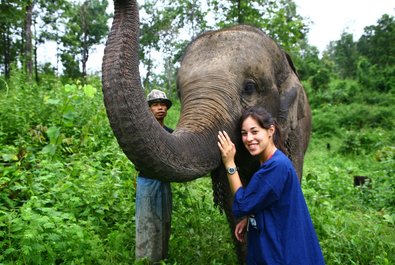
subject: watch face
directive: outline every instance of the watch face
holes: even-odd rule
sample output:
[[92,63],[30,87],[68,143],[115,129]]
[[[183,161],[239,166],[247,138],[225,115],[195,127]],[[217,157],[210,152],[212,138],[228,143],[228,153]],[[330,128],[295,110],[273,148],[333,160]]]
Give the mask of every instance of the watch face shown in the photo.
[[236,168],[232,167],[230,168],[227,169],[227,170],[229,174],[234,174],[236,172]]

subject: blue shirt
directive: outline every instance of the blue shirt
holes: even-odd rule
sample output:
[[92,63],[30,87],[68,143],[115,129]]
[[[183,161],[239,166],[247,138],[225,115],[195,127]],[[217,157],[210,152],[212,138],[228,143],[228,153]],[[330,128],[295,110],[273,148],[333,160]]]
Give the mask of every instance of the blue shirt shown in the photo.
[[278,149],[271,158],[263,163],[251,179],[248,185],[240,188],[236,191],[233,204],[233,213],[236,218],[245,216],[249,216],[248,232],[248,243],[247,265],[258,264],[260,265],[269,264],[316,265],[325,264],[318,240],[311,219],[301,188],[296,172],[290,160]]

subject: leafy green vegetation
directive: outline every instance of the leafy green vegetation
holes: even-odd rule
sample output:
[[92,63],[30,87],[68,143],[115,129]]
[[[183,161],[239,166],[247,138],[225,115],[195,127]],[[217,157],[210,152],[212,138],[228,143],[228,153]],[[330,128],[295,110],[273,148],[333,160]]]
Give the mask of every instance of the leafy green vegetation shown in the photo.
[[[77,82],[62,83],[55,77],[49,78],[41,85],[29,84],[19,72],[7,82],[7,89],[0,90],[0,176],[0,264],[134,264],[134,207],[136,171],[120,149],[110,128],[103,103],[100,80],[93,77],[84,84]],[[312,91],[306,82],[306,86],[313,109],[313,136],[306,156],[302,186],[320,241],[327,264],[393,264],[395,260],[395,180],[394,176],[395,160],[395,137],[392,130],[395,121],[394,94],[375,92],[373,100],[370,92],[366,92],[353,80],[333,80],[326,91]],[[169,259],[162,264],[237,264],[237,259],[226,219],[213,204],[210,177],[205,177],[192,182],[172,184],[174,200],[174,207]],[[181,104],[175,99],[175,103],[169,112],[168,125],[175,128]],[[371,181],[366,185],[354,187],[353,176],[367,176]]]

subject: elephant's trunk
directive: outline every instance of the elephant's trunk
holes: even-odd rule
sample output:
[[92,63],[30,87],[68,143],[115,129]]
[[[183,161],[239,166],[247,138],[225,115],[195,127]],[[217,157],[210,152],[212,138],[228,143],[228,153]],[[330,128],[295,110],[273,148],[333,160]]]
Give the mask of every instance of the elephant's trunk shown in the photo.
[[188,181],[203,176],[220,165],[219,149],[215,147],[217,141],[211,132],[204,129],[199,132],[193,132],[186,126],[179,126],[172,135],[163,129],[150,112],[140,80],[138,52],[139,23],[138,8],[136,1],[114,0],[114,18],[110,34],[105,48],[102,69],[102,81],[105,103],[111,126],[118,141],[124,152],[131,161],[148,176],[168,181]]

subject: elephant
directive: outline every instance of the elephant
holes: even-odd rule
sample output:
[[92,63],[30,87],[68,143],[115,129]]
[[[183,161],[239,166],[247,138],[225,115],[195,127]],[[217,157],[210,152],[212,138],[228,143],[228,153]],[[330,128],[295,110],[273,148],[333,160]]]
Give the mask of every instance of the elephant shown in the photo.
[[[133,164],[150,176],[164,181],[185,182],[211,174],[214,202],[226,215],[232,232],[236,222],[231,212],[232,198],[225,171],[217,144],[219,130],[226,130],[237,147],[236,161],[243,184],[247,185],[249,180],[259,165],[258,160],[251,156],[242,145],[238,123],[242,110],[250,106],[258,105],[263,106],[275,117],[280,125],[288,154],[301,181],[304,156],[308,146],[311,132],[311,111],[306,94],[290,57],[281,47],[260,29],[247,25],[239,25],[222,29],[204,32],[189,43],[184,52],[177,75],[177,91],[181,105],[180,119],[172,135],[161,127],[150,112],[145,99],[145,93],[140,80],[138,51],[139,47],[139,13],[136,1],[126,0],[114,0],[114,17],[112,26],[106,43],[102,67],[102,86],[106,111],[115,136],[124,153]],[[245,254],[245,247],[235,240],[239,259],[242,264]]]

